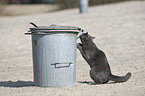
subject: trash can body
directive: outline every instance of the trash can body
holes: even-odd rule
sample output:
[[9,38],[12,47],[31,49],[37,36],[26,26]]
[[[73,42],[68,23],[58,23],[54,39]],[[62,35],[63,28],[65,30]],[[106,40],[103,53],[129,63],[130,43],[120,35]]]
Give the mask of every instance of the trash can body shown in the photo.
[[55,87],[72,86],[75,84],[76,76],[76,50],[77,40],[77,36],[80,31],[81,30],[76,27],[57,26],[55,25],[48,27],[43,27],[45,26],[40,27],[34,26],[37,28],[30,28],[29,33],[25,33],[32,35],[32,44],[33,62],[33,68],[34,78],[34,82],[36,86],[45,87]]
[[49,86],[50,87],[56,87],[67,86],[71,86],[75,84],[76,74],[76,46],[77,34],[71,33],[56,33],[58,34],[44,35],[32,35],[33,60],[34,76],[34,81],[37,86],[45,87]]
[[79,7],[80,13],[87,13],[88,11],[88,6],[89,0],[79,0]]

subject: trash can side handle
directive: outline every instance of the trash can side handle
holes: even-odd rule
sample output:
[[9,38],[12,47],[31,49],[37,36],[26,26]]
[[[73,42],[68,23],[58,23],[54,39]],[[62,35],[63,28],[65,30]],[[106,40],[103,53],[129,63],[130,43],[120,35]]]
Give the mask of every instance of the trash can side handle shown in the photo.
[[[59,68],[68,67],[72,64],[73,64],[73,61],[69,62],[63,62],[53,63],[50,65],[55,65],[55,68]],[[56,65],[60,65],[63,64],[63,66],[58,66]],[[65,64],[67,65],[64,65]]]

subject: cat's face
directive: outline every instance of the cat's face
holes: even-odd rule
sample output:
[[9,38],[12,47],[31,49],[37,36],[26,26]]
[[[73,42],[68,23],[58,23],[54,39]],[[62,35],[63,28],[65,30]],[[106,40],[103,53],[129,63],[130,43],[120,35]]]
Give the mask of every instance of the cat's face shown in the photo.
[[88,32],[83,34],[80,36],[81,41],[84,42],[90,41],[91,40],[96,38],[94,37],[93,37],[88,34]]

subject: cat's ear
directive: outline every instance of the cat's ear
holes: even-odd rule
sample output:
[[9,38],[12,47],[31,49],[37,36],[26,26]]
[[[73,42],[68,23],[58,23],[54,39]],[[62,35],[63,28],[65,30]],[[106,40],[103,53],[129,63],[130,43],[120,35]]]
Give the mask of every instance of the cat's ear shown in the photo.
[[88,32],[85,32],[84,35],[88,35]]
[[96,37],[91,36],[92,39],[95,39]]

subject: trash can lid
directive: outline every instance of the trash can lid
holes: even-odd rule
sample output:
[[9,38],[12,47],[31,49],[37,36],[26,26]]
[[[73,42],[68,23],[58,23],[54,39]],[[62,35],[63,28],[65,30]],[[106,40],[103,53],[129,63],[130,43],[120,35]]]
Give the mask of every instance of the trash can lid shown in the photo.
[[28,35],[32,35],[30,34],[37,35],[47,35],[55,33],[73,33],[78,34],[77,37],[78,38],[83,34],[85,33],[83,29],[79,27],[71,26],[59,26],[55,25],[45,26],[38,26],[31,22],[29,23],[31,24],[35,27],[28,29],[30,30],[26,33],[24,34]]
[[33,34],[37,35],[38,34],[45,34],[43,35],[48,34],[49,34],[52,33],[50,34],[55,33],[75,33],[77,34],[84,31],[81,29],[81,28],[73,26],[59,26],[55,25],[45,26],[38,26],[33,23],[30,22],[30,25],[31,23],[34,27],[29,29],[28,33],[24,33],[27,34]]
[[31,31],[36,30],[81,30],[81,28],[73,26],[59,26],[55,25],[51,25],[49,26],[40,26],[32,28],[30,28]]

